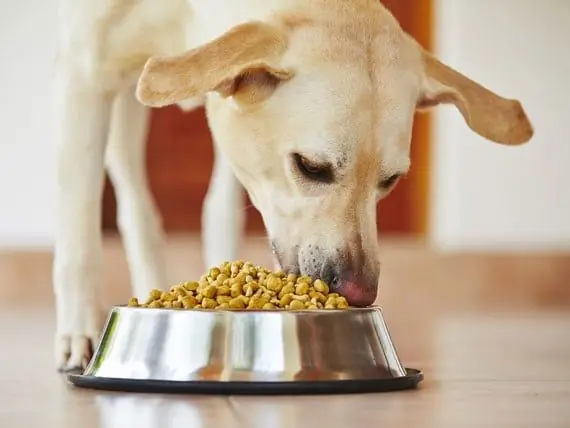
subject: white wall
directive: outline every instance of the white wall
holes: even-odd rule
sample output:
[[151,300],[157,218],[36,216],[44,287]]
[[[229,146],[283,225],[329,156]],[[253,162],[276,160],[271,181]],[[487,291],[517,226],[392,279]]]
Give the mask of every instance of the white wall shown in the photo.
[[53,140],[50,126],[52,66],[55,51],[56,13],[56,0],[20,0],[16,1],[2,0],[0,6],[0,111],[0,246],[43,246],[52,243],[54,220],[54,198]]
[[[434,164],[432,231],[434,242],[443,248],[496,247],[510,248],[518,246],[570,248],[570,110],[568,103],[570,94],[570,0],[434,0],[436,8],[437,54],[442,59],[466,74],[504,95],[522,100],[536,128],[536,135],[529,145],[517,148],[507,148],[492,144],[473,134],[464,124],[459,114],[451,108],[440,109],[436,117]],[[0,141],[0,246],[49,246],[53,240],[54,200],[53,142],[50,123],[50,105],[52,66],[55,49],[55,0],[2,0],[0,21],[0,123],[2,134]]]
[[475,135],[467,128],[458,112],[449,106],[437,112],[434,139],[432,238],[443,249],[533,248],[570,249],[570,0],[435,0],[437,37],[435,51],[441,60],[507,98],[520,98],[535,128],[535,137],[525,146],[515,148],[496,145]]

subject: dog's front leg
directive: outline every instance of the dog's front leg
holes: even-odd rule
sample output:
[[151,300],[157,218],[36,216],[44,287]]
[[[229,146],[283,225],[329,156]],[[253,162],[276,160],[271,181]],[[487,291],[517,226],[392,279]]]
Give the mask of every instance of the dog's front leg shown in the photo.
[[204,201],[202,216],[202,237],[204,249],[204,260],[207,267],[215,266],[225,261],[235,260],[238,256],[239,245],[243,232],[245,222],[244,195],[241,185],[236,177],[223,153],[214,144],[214,166],[207,194]]
[[98,339],[101,326],[99,290],[102,274],[101,203],[104,178],[104,157],[113,95],[104,92],[83,72],[64,67],[57,71],[56,82],[55,105],[57,138],[57,212],[53,277],[56,306],[56,318],[57,326],[55,348],[56,363],[60,369],[70,369],[82,366],[92,356],[92,349]]
[[118,206],[118,223],[123,239],[130,271],[132,287],[136,296],[142,299],[146,298],[151,289],[166,287],[163,247],[164,239],[160,214],[155,204],[150,190],[145,167],[147,134],[150,114],[149,109],[137,101],[131,89],[118,95],[114,105],[106,157],[106,162],[117,198]]

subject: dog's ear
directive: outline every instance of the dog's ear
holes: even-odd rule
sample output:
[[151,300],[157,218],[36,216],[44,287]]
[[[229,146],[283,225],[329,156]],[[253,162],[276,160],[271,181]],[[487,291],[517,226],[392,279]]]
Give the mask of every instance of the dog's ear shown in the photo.
[[422,50],[423,76],[422,90],[418,104],[418,110],[426,109],[442,103],[450,103],[456,106],[464,118],[468,126],[479,135],[493,142],[508,145],[518,145],[526,142],[532,137],[534,130],[519,101],[503,98],[492,92],[441,62],[426,51]]
[[260,22],[249,22],[235,27],[218,38],[199,47],[176,56],[162,57],[153,57],[148,60],[139,79],[137,89],[137,98],[143,104],[154,107],[170,105],[192,97],[201,96],[208,92],[217,91],[224,97],[235,95],[239,92],[242,97],[254,102],[265,95],[280,82],[292,78],[292,71],[279,67],[279,61],[286,48],[286,34],[276,27]]

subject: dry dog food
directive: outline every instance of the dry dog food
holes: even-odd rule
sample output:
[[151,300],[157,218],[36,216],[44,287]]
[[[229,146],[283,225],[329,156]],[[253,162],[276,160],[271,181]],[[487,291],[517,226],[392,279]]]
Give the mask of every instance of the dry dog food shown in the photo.
[[178,309],[246,309],[284,310],[321,309],[342,309],[350,307],[345,298],[336,293],[329,293],[329,286],[323,281],[318,279],[313,281],[310,277],[271,271],[247,262],[237,261],[224,263],[220,266],[211,268],[207,274],[202,276],[198,281],[190,281],[178,284],[168,291],[152,290],[145,302],[141,304],[136,298],[131,298],[127,306],[134,307]]

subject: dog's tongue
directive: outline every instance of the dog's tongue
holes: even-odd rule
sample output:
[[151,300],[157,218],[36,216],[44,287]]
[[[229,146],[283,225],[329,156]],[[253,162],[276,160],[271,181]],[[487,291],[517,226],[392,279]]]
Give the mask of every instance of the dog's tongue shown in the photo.
[[350,281],[345,281],[340,285],[336,291],[347,299],[349,305],[357,307],[364,307],[372,305],[376,299],[376,291],[372,292],[367,290],[361,286],[354,282]]

